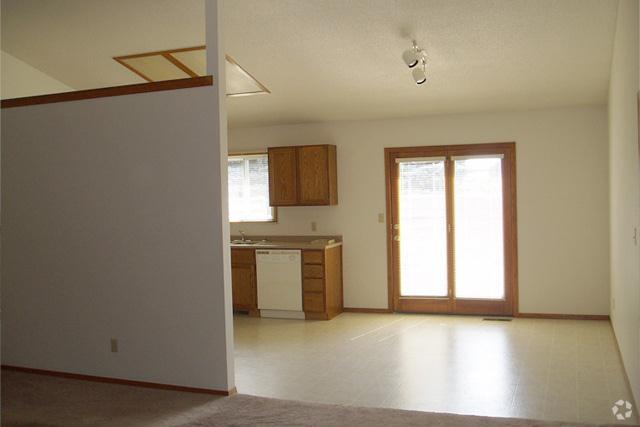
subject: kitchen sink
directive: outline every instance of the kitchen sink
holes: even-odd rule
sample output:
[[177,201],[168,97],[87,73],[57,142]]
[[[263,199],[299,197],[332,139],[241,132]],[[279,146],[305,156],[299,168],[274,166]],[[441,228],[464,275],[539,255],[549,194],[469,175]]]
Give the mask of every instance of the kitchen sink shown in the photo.
[[248,245],[258,244],[265,243],[268,241],[266,240],[252,240],[244,239],[246,240],[236,239],[238,240],[233,240],[232,239],[231,244]]

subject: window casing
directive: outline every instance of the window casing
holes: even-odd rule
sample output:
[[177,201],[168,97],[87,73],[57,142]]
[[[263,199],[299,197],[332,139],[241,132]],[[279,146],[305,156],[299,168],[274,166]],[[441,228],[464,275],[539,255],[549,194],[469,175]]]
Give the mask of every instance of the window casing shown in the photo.
[[276,222],[276,208],[269,206],[269,186],[268,163],[268,154],[231,155],[228,158],[229,211],[229,222]]

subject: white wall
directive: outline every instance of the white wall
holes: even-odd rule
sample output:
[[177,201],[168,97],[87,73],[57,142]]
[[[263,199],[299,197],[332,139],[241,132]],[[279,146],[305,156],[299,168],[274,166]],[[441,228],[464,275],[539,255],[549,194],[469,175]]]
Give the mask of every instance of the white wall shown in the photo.
[[[222,255],[228,242],[225,231],[226,208],[222,204],[219,131],[213,108],[217,95],[212,87],[197,88],[7,109],[2,109],[2,362],[9,365],[223,390],[233,387],[233,371],[227,368],[232,347],[225,321],[230,318],[230,285],[224,280],[229,258]],[[119,338],[119,353],[110,353],[111,337]]]
[[208,99],[206,108],[210,110],[207,117],[211,122],[212,127],[211,132],[207,134],[206,140],[218,144],[213,157],[208,157],[209,161],[216,162],[213,172],[213,182],[215,193],[205,195],[220,205],[214,209],[214,216],[210,219],[216,228],[216,232],[213,236],[217,256],[208,260],[222,276],[224,287],[224,307],[218,305],[217,310],[224,308],[224,322],[215,324],[219,328],[224,328],[224,344],[226,351],[227,382],[230,390],[235,382],[233,316],[231,286],[230,235],[228,199],[227,160],[228,145],[226,99],[226,86],[217,83],[226,81],[225,71],[226,67],[225,54],[221,46],[224,46],[222,22],[223,9],[228,2],[215,0],[205,0],[207,74],[214,76],[214,83],[211,93],[212,99]]
[[[230,152],[260,149],[268,146],[330,143],[337,144],[339,205],[334,207],[291,207],[278,209],[278,224],[232,224],[232,234],[241,229],[250,234],[338,234],[344,236],[344,301],[346,307],[387,308],[387,266],[385,224],[378,223],[378,213],[385,213],[384,147],[498,142],[515,141],[517,149],[519,275],[520,312],[579,314],[609,314],[607,117],[605,107],[580,108],[502,113],[437,116],[403,120],[363,121],[232,129],[229,134]],[[318,222],[317,233],[310,230],[310,221]]]
[[1,62],[1,99],[7,99],[54,93],[64,92],[73,90],[72,88],[42,72],[21,60],[3,51],[0,58]]
[[639,71],[638,64],[638,0],[624,0],[619,3],[618,18],[611,72],[609,99],[610,178],[611,290],[611,304],[612,322],[636,401],[640,401],[640,255],[639,244],[633,241],[634,228],[638,228],[640,234],[640,181],[638,143],[638,119],[637,104]]

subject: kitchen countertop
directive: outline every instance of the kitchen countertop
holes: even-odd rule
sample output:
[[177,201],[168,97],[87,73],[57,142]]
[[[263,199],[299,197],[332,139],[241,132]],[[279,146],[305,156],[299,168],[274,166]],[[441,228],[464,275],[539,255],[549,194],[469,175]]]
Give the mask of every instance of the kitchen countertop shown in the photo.
[[[231,243],[230,246],[234,249],[240,248],[255,249],[279,249],[322,250],[331,248],[342,245],[342,236],[251,236],[247,235],[245,239],[255,242],[250,244],[242,243]],[[231,236],[232,241],[241,239],[241,236]]]

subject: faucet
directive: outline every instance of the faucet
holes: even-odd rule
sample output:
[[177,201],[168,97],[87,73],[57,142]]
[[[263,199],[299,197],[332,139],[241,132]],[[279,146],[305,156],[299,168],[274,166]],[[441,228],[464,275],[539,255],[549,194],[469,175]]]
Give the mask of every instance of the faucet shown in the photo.
[[245,242],[246,241],[246,237],[244,231],[240,230],[239,233],[240,233],[242,238],[241,239],[242,242]]

